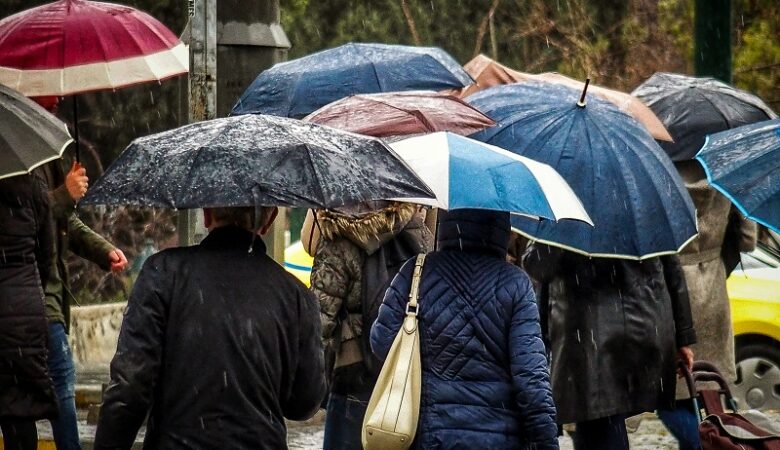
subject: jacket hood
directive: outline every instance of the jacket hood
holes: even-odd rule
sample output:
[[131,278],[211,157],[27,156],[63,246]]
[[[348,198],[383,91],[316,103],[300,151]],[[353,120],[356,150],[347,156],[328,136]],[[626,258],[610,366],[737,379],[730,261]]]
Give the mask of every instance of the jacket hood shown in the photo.
[[503,212],[483,210],[463,209],[451,211],[439,210],[438,239],[438,250],[459,251],[473,253],[480,253],[501,258],[506,258],[511,231],[509,212]]
[[342,210],[322,210],[317,212],[317,224],[324,239],[329,240],[341,237],[349,240],[369,254],[373,253],[403,230],[411,226],[422,226],[422,220],[416,219],[418,207],[414,204],[397,202],[391,202],[379,209],[353,212]]

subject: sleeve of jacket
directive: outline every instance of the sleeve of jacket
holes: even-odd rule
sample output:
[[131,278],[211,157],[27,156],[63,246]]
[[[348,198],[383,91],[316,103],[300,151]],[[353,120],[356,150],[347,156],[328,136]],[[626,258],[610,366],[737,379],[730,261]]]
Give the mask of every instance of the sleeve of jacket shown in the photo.
[[36,176],[33,179],[33,194],[36,207],[36,221],[38,225],[36,244],[36,261],[42,286],[46,286],[52,264],[55,257],[54,226],[49,196],[47,194],[47,188],[44,181]]
[[755,249],[758,231],[756,223],[744,217],[736,207],[732,206],[729,214],[728,221],[721,249],[721,257],[726,268],[727,276],[736,268],[740,261],[741,257],[741,252],[749,252]]
[[556,411],[552,393],[545,349],[542,339],[536,302],[530,280],[524,275],[512,276],[507,293],[512,299],[512,309],[508,344],[510,360],[510,366],[517,406],[522,415],[524,432],[529,448],[540,449],[558,449],[558,429],[555,419]]
[[678,257],[674,255],[670,255],[661,257],[666,285],[671,299],[676,332],[675,336],[677,348],[679,348],[696,343],[697,339],[694,328],[687,286],[680,262]]
[[352,245],[344,240],[325,241],[320,245],[315,256],[311,274],[311,289],[319,303],[322,328],[322,340],[327,345],[332,345],[340,321],[339,314],[346,300],[355,275],[351,273],[347,259],[350,258],[348,246]]
[[50,186],[49,194],[49,198],[53,215],[55,219],[66,218],[75,211],[75,203],[68,192],[65,183],[57,187]]
[[311,293],[302,288],[298,292],[299,324],[299,331],[298,366],[295,372],[290,396],[284,404],[284,416],[291,420],[306,420],[316,413],[327,390],[322,342],[320,338],[321,330],[319,308]]
[[167,312],[166,304],[169,300],[168,285],[175,275],[165,269],[165,251],[152,256],[146,262],[135,284],[127,305],[118,341],[116,353],[110,365],[110,381],[104,395],[97,428],[94,445],[94,449],[130,449],[138,431],[151,406],[155,387],[161,363]]
[[[403,322],[407,305],[412,275],[415,264],[414,258],[405,263],[399,272],[394,278],[385,294],[382,304],[379,309],[378,316],[371,328],[370,342],[372,351],[380,360],[384,361]],[[426,269],[423,265],[423,274]]]
[[69,236],[68,244],[70,249],[76,254],[96,264],[104,270],[110,270],[110,262],[108,253],[116,247],[113,245],[82,222],[73,212],[68,217],[68,230]]

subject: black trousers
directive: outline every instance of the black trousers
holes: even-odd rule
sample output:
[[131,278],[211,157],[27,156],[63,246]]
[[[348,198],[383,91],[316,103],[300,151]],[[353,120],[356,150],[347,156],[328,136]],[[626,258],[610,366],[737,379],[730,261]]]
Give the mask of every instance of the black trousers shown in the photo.
[[5,450],[36,450],[38,442],[37,430],[35,420],[3,419],[0,422],[0,428],[2,431]]
[[572,438],[575,450],[629,450],[629,445],[627,432],[625,424],[625,417],[622,415],[616,415],[589,421],[576,423],[576,431],[572,434]]

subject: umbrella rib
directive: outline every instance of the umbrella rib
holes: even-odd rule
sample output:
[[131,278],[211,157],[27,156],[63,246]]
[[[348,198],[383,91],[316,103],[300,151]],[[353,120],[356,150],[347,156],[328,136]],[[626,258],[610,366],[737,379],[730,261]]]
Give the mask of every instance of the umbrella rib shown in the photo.
[[[315,178],[316,184],[320,192],[320,196],[324,207],[326,198],[324,187],[321,178],[317,172],[317,168],[312,157],[310,149],[308,144],[304,141],[295,133],[290,133],[288,134],[300,143],[298,144],[303,146],[306,152],[306,156],[312,168],[313,173]],[[318,125],[308,125],[319,132]]]

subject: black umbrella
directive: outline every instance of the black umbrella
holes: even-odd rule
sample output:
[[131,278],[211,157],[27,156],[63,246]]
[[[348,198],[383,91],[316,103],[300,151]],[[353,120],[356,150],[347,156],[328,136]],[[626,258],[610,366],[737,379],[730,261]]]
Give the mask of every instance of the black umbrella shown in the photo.
[[4,86],[0,85],[0,178],[4,178],[29,173],[32,169],[45,163],[60,158],[64,150],[72,140],[64,123],[35,103],[16,91]]
[[632,95],[636,96],[652,109],[664,124],[675,142],[658,142],[673,161],[683,161],[692,159],[703,146],[706,135],[752,123],[777,117],[775,113],[758,97],[711,78],[701,78],[669,73],[656,73],[633,91]]
[[329,208],[380,199],[422,197],[432,198],[432,191],[380,140],[293,119],[261,115],[243,115],[201,122],[137,139],[131,143],[82,200],[83,204],[128,204],[182,208],[245,206],[277,206]]

